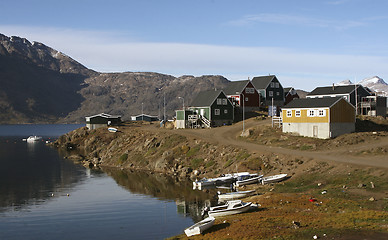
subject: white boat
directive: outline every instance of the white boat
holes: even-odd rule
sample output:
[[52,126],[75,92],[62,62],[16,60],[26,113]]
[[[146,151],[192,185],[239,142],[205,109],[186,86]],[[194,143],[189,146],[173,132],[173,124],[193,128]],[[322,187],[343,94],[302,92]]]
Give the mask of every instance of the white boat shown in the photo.
[[222,176],[224,177],[212,178],[206,179],[205,177],[204,179],[197,181],[197,180],[193,182],[193,189],[197,189],[201,190],[204,188],[209,187],[226,184],[232,183],[234,179],[232,176]]
[[284,180],[287,176],[287,174],[279,174],[277,175],[276,175],[265,177],[262,178],[261,181],[263,185],[266,184],[277,182]]
[[109,127],[108,130],[110,132],[117,132],[118,130],[118,129],[111,127]]
[[263,177],[263,175],[253,174],[249,174],[251,175],[247,175],[239,176],[236,181],[235,186],[239,187],[240,186],[252,184],[257,183],[261,182],[260,181]]
[[233,200],[231,201],[227,201],[225,205],[217,206],[213,207],[212,206],[208,212],[209,217],[216,217],[230,215],[237,214],[245,212],[249,210],[252,203],[253,202],[243,202],[240,200]]
[[236,199],[243,198],[251,195],[256,191],[254,190],[249,190],[245,191],[241,191],[226,193],[218,194],[218,198],[220,201],[224,201]]
[[34,142],[39,141],[43,138],[42,137],[34,135],[35,136],[30,136],[25,140],[28,142]]
[[185,234],[189,237],[191,236],[200,234],[214,225],[215,219],[214,217],[208,217],[199,222],[196,223],[188,228],[187,228],[184,230]]

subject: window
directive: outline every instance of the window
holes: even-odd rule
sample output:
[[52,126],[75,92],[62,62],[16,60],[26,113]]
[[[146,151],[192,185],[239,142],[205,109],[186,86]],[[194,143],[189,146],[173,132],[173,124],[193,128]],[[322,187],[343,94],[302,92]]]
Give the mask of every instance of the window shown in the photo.
[[227,105],[227,100],[228,99],[224,98],[222,100],[222,105]]
[[279,96],[281,94],[278,92],[276,92],[276,95]]
[[249,100],[247,96],[245,99],[245,102],[249,102],[247,101]]
[[287,117],[292,117],[292,110],[287,110],[286,115],[287,113]]
[[269,91],[269,97],[273,97],[273,91]]
[[315,115],[315,111],[313,110],[308,110],[307,113],[308,117],[314,117]]
[[217,105],[222,105],[222,99],[221,98],[217,98]]
[[323,117],[326,115],[326,111],[322,109],[318,111],[318,116]]
[[273,82],[271,82],[270,85],[271,88],[274,88],[275,87],[275,83]]
[[215,115],[220,115],[220,109],[215,109]]
[[255,92],[254,88],[246,88],[245,92],[248,94],[254,94]]
[[227,114],[228,113],[228,109],[224,109],[224,114]]
[[276,89],[277,88],[279,88],[279,83],[277,81],[275,84]]
[[295,110],[295,117],[300,117],[301,115],[301,111],[299,110]]

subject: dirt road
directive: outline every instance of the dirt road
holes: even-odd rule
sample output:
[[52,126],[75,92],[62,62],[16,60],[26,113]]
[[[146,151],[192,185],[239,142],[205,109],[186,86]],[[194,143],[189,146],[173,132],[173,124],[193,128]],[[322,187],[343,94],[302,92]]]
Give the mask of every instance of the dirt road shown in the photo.
[[[388,146],[388,138],[383,138],[382,140],[376,141],[338,148],[334,150],[326,151],[307,151],[295,150],[258,144],[242,140],[239,136],[242,132],[242,122],[230,126],[226,126],[209,129],[184,129],[172,130],[176,133],[185,136],[203,140],[211,143],[225,145],[230,145],[246,149],[249,153],[253,154],[268,153],[281,154],[292,157],[302,157],[324,161],[332,161],[366,166],[388,168],[388,156],[384,155],[380,156],[352,156],[346,153],[353,149],[363,149],[381,146]],[[256,121],[252,119],[245,120],[245,130],[258,125],[271,124],[270,120],[260,121]],[[170,132],[171,130],[155,128],[156,127],[148,127],[149,130],[158,131],[166,131]]]

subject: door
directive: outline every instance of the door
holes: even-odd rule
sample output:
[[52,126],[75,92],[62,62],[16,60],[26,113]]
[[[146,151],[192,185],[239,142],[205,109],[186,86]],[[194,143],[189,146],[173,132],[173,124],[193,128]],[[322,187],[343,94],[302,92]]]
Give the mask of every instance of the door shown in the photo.
[[318,136],[318,126],[313,126],[313,137],[317,138]]
[[205,109],[200,109],[200,116],[201,114],[204,118],[205,116]]

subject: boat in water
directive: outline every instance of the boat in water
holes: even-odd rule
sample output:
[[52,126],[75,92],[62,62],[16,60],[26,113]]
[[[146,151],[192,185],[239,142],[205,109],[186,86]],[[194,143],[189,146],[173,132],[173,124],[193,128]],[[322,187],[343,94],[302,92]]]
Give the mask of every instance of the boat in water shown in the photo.
[[208,217],[197,223],[196,223],[188,228],[187,227],[184,231],[188,238],[189,237],[194,235],[198,235],[200,234],[214,225],[215,219],[214,217]]
[[234,180],[234,177],[232,176],[221,176],[223,177],[211,178],[207,179],[205,178],[201,180],[197,181],[197,180],[193,182],[193,189],[197,189],[202,190],[203,188],[210,187],[215,187],[215,186],[231,184]]
[[42,140],[42,137],[34,135],[35,136],[30,136],[25,140],[28,142],[36,142]]
[[247,197],[255,193],[255,190],[248,190],[246,191],[239,191],[227,193],[219,193],[218,196],[219,201],[224,201],[236,199]]
[[227,201],[226,204],[218,206],[212,207],[211,206],[208,212],[209,217],[216,217],[230,215],[237,214],[245,212],[249,210],[252,203],[253,202],[243,202],[240,200],[230,200],[232,201]]

